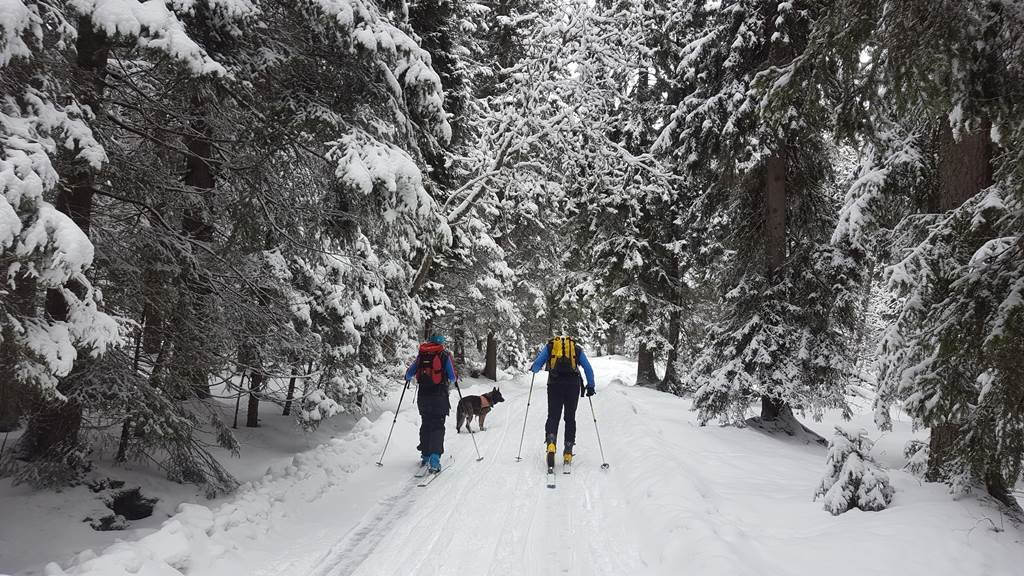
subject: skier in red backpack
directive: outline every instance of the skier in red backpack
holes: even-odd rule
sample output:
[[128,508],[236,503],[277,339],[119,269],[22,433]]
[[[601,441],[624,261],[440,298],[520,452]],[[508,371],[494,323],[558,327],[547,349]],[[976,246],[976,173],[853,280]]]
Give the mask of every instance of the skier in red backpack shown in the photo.
[[422,464],[428,466],[432,473],[440,472],[440,457],[444,450],[445,419],[450,412],[449,393],[449,385],[457,380],[457,376],[451,355],[444,346],[446,341],[443,336],[434,334],[430,337],[428,342],[421,344],[417,356],[405,374],[406,386],[416,377],[418,386],[417,401],[421,418],[421,423],[418,449],[421,453]]

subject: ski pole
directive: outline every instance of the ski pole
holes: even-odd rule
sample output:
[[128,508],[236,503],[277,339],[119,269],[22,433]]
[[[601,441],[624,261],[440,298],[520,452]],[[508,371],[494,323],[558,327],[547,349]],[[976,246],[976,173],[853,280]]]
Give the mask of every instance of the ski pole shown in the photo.
[[377,463],[377,466],[383,466],[382,461],[390,441],[397,419],[398,414],[404,398],[405,391],[408,389],[409,383],[406,382],[401,394],[399,402],[396,408],[394,419],[381,455]]
[[[479,450],[475,437],[474,433],[469,425],[467,423],[467,429],[470,433],[472,441],[473,439],[474,446],[478,456],[477,460],[478,462],[484,460]],[[460,402],[461,403],[463,398],[461,392],[458,381],[456,379],[455,384],[456,390],[457,390]]]
[[592,398],[588,396],[589,401],[595,426],[595,430],[596,432],[602,459],[603,462],[601,466],[602,469],[610,469],[610,464],[606,461],[601,440],[598,426],[596,416],[593,405]]
[[521,455],[522,448],[524,439],[528,413],[532,397],[532,391],[536,374],[535,372],[531,378],[531,383],[528,395],[528,400],[526,409],[524,415],[524,421],[519,448],[519,451],[517,455],[516,460],[518,462],[522,460]]

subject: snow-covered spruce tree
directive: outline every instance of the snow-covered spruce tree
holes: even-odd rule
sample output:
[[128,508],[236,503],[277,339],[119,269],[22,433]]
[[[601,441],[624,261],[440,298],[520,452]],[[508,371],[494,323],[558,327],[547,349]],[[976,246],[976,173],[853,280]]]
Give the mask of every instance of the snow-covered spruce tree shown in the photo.
[[[110,166],[109,156],[100,143],[105,140],[99,126],[104,121],[105,111],[102,89],[112,37],[119,36],[145,44],[179,62],[188,62],[198,74],[215,69],[202,50],[183,34],[172,48],[162,40],[181,31],[182,23],[161,6],[139,16],[147,19],[144,23],[108,11],[94,20],[95,5],[85,3],[76,6],[13,2],[15,18],[3,20],[4,50],[11,48],[22,62],[0,59],[11,66],[12,75],[5,68],[4,103],[11,116],[27,116],[21,131],[33,130],[43,137],[42,148],[50,152],[50,158],[35,167],[46,176],[35,185],[37,195],[52,187],[55,191],[54,207],[66,220],[49,219],[52,233],[62,233],[69,260],[80,259],[57,284],[53,275],[33,286],[32,271],[11,269],[12,278],[8,285],[19,297],[23,324],[72,326],[86,318],[81,305],[92,299],[94,293],[83,273],[83,264],[92,259],[92,247],[85,235],[93,233],[96,172]],[[52,375],[60,379],[51,383],[58,394],[37,394],[31,402],[28,426],[18,445],[18,457],[33,464],[22,468],[19,475],[43,482],[68,475],[76,465],[67,459],[79,452],[79,431],[84,417],[89,417],[80,397],[88,360],[52,337],[54,348],[49,358],[68,365]],[[35,306],[39,288],[47,289],[44,311]]]
[[[99,310],[100,295],[85,275],[94,258],[94,246],[71,218],[44,199],[60,180],[53,161],[64,145],[72,146],[92,169],[100,167],[106,159],[102,148],[93,137],[84,117],[86,113],[77,105],[58,106],[49,90],[30,88],[26,78],[40,71],[27,55],[0,52],[4,80],[0,81],[0,219],[0,271],[4,282],[0,286],[0,430],[9,431],[18,427],[22,416],[30,406],[58,411],[71,402],[59,383],[71,373],[77,358],[99,355],[122,340],[115,320]],[[60,290],[67,312],[60,318],[38,314],[42,291]],[[78,449],[72,442],[56,447],[63,457]],[[27,29],[39,25],[34,13],[25,13]],[[34,44],[42,40],[34,37],[28,40]],[[74,281],[75,290],[64,287]]]
[[822,497],[825,510],[836,516],[855,507],[865,511],[879,511],[885,509],[891,501],[894,493],[888,475],[870,456],[870,451],[873,445],[865,430],[836,426],[835,434],[829,444],[825,474],[815,494],[815,499]]
[[844,16],[861,22],[863,44],[872,48],[863,68],[865,109],[874,113],[864,125],[871,148],[857,184],[848,195],[837,237],[868,239],[890,223],[893,205],[904,219],[891,227],[898,255],[886,274],[891,286],[899,291],[895,320],[883,336],[880,350],[877,419],[882,427],[889,427],[889,406],[899,401],[918,423],[931,429],[928,479],[946,479],[960,492],[978,483],[1011,508],[1020,508],[1008,490],[1020,477],[1024,455],[1024,416],[1018,379],[1022,347],[1020,237],[1024,165],[1022,134],[1024,117],[1016,91],[1022,82],[1020,40],[1024,25],[1020,11],[995,3],[972,4],[917,2],[871,2]]
[[[437,230],[436,207],[422,185],[420,147],[432,138],[442,142],[450,133],[437,76],[430,68],[430,57],[367,1],[264,3],[242,1],[176,4],[118,19],[108,11],[90,25],[94,3],[32,5],[28,11],[68,10],[38,17],[27,29],[66,40],[18,44],[25,30],[3,31],[4,47],[20,53],[48,49],[33,75],[54,79],[45,90],[56,92],[68,77],[84,96],[56,108],[86,126],[53,140],[73,144],[91,137],[104,144],[101,176],[77,188],[89,193],[88,226],[101,254],[93,270],[93,283],[110,295],[105,304],[140,325],[132,347],[87,364],[76,363],[73,396],[91,429],[122,429],[119,457],[155,460],[175,479],[205,484],[213,492],[231,488],[233,481],[205,449],[208,442],[237,449],[217,400],[205,397],[209,380],[247,378],[253,398],[274,400],[267,382],[286,379],[296,366],[314,360],[320,379],[303,385],[322,417],[332,401],[347,409],[359,407],[380,391],[418,313],[406,290],[412,276],[408,263],[426,229]],[[94,75],[78,74],[76,60],[58,53],[100,31],[96,59],[88,61]],[[13,118],[17,83],[29,74],[9,76],[4,69],[5,111]],[[79,178],[74,171],[88,155],[55,164],[55,179]],[[40,131],[59,136],[65,129],[49,115]],[[40,17],[70,24],[54,29],[38,27]],[[86,91],[102,73],[102,92]],[[54,437],[41,419],[40,434],[25,437]],[[85,96],[95,98],[90,111],[83,111]],[[41,140],[43,148],[57,150],[51,140]]]
[[761,399],[761,420],[783,420],[784,427],[793,429],[791,410],[796,407],[817,414],[825,408],[845,406],[845,383],[852,370],[848,349],[862,282],[859,269],[842,248],[827,243],[834,222],[835,146],[826,133],[831,129],[833,95],[827,91],[826,69],[810,65],[800,55],[809,44],[820,6],[801,3],[740,0],[718,3],[678,2],[673,39],[679,51],[679,86],[685,96],[659,140],[658,148],[671,152],[689,174],[698,193],[690,210],[691,220],[714,232],[698,250],[721,252],[723,286],[721,314],[711,328],[710,341],[696,360],[690,375],[698,386],[694,404],[703,422],[715,417],[742,422],[751,401]]

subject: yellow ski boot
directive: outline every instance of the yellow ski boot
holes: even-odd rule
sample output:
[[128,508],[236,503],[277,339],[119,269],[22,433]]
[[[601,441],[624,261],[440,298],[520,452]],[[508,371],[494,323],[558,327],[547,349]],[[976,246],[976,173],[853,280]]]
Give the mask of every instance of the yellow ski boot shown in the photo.
[[555,464],[555,456],[557,449],[555,438],[548,436],[546,443],[546,463],[549,474],[553,473]]

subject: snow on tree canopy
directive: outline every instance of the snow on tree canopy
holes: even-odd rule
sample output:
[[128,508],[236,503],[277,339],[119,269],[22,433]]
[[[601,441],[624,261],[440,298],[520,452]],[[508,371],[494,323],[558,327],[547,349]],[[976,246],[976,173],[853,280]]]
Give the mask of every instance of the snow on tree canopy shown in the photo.
[[31,34],[33,40],[38,41],[41,36],[41,22],[35,7],[26,6],[23,0],[0,0],[0,67],[5,67],[13,58],[27,58],[31,56],[31,50],[29,43],[25,41],[25,36]]
[[109,36],[135,38],[139,47],[162,51],[185,64],[195,75],[226,75],[225,68],[208,55],[187,33],[184,25],[162,0],[148,0],[141,2],[137,0],[70,0],[70,4],[78,13],[89,17],[94,27]]
[[[9,264],[0,277],[0,327],[14,339],[14,349],[28,353],[15,355],[15,374],[19,379],[39,386],[47,394],[56,393],[57,378],[69,374],[80,348],[95,355],[120,342],[121,336],[117,321],[97,309],[98,294],[83,274],[93,263],[94,249],[89,239],[73,221],[44,199],[44,194],[56,185],[58,178],[49,157],[58,151],[58,141],[68,148],[81,150],[78,156],[97,166],[106,158],[86,125],[43,99],[38,92],[28,91],[22,99],[24,108],[18,106],[13,99],[4,100],[0,114],[0,260]],[[35,282],[38,288],[61,289],[68,308],[67,321],[53,321],[45,317],[25,317],[8,295],[15,293],[21,282]],[[63,286],[73,279],[84,291],[83,297]]]
[[382,193],[380,199],[385,207],[384,220],[392,224],[400,214],[410,214],[422,220],[432,214],[435,204],[423,185],[421,171],[411,156],[400,148],[356,136],[346,136],[333,143],[328,157],[337,161],[336,176],[367,197],[376,190]]

